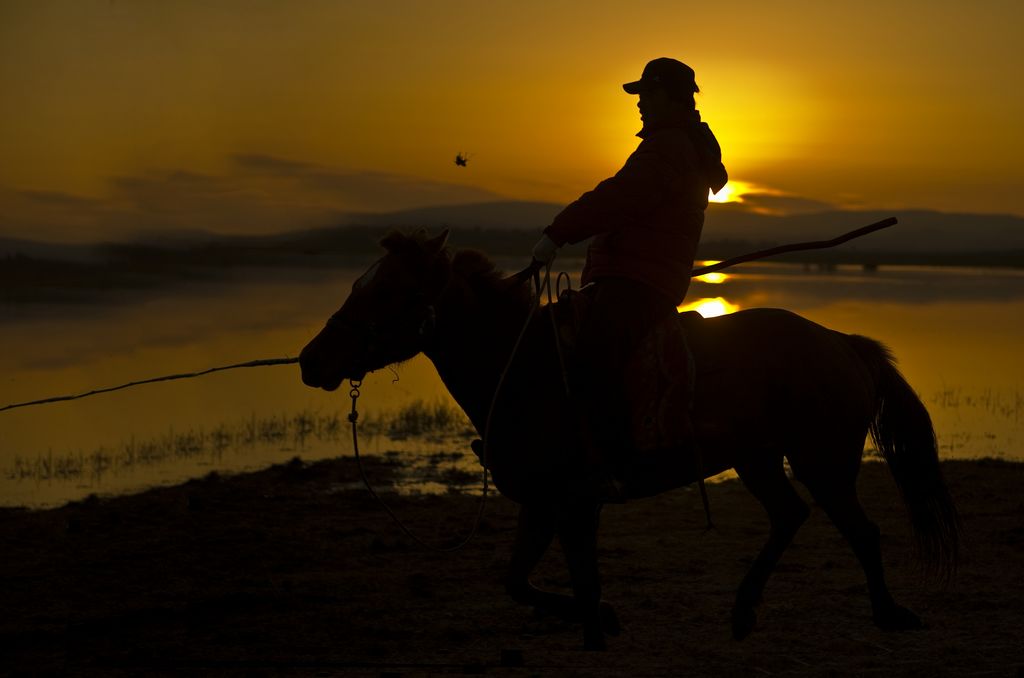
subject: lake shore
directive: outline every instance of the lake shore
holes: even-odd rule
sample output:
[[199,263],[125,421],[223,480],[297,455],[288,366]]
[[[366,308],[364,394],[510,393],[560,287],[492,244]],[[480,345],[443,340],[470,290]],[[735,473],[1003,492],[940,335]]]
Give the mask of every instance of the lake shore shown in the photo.
[[[736,480],[713,484],[709,490],[716,528],[706,533],[699,495],[690,488],[604,510],[600,540],[605,599],[615,603],[625,629],[605,653],[582,653],[580,626],[539,615],[508,600],[501,584],[516,518],[516,506],[501,497],[489,498],[479,532],[466,549],[443,555],[416,548],[361,486],[352,458],[313,463],[298,462],[231,477],[216,476],[130,496],[85,501],[46,511],[0,510],[0,534],[5,545],[0,571],[4,586],[0,662],[13,675],[400,675],[479,674],[512,676],[747,675],[1020,676],[1024,668],[1020,631],[1024,615],[1024,464],[989,460],[944,462],[944,470],[963,519],[967,554],[956,582],[945,588],[925,582],[914,563],[906,515],[887,470],[882,463],[865,463],[860,484],[861,501],[883,532],[883,550],[893,594],[925,619],[928,629],[886,634],[873,627],[862,574],[851,552],[818,509],[805,524],[769,584],[756,631],[742,643],[731,640],[727,617],[736,585],[767,535],[767,520],[754,500]],[[463,495],[405,497],[384,493],[390,505],[422,538],[449,545],[470,527],[479,499]],[[556,544],[533,577],[544,588],[567,590],[568,577]],[[380,458],[368,460],[370,477],[385,488],[395,466]]]

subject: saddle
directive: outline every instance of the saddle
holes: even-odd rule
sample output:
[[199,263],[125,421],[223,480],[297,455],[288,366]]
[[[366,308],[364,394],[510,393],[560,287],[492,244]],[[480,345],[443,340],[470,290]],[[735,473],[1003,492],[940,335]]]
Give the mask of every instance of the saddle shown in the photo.
[[[703,320],[696,311],[668,316],[653,327],[634,350],[626,363],[623,381],[629,406],[629,426],[635,452],[658,451],[681,447],[692,441],[693,431],[688,414],[692,406],[695,383],[696,367],[686,340],[685,326]],[[586,293],[570,289],[561,292],[553,311],[564,358],[570,363],[579,330],[592,302]]]

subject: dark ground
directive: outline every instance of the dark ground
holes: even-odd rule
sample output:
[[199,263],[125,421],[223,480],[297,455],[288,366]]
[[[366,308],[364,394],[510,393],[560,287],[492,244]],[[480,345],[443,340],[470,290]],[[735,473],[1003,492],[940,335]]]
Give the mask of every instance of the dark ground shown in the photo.
[[[351,459],[304,465],[298,463],[231,478],[215,477],[132,496],[83,502],[47,512],[0,510],[0,605],[0,675],[412,676],[416,675],[573,676],[1024,676],[1024,465],[992,461],[950,462],[943,465],[963,518],[968,553],[957,581],[947,589],[926,583],[916,568],[904,510],[884,464],[864,464],[860,492],[867,511],[882,527],[884,552],[894,596],[923,617],[927,630],[884,634],[872,625],[862,574],[848,548],[818,509],[802,529],[767,588],[758,627],[746,641],[732,641],[727,620],[734,589],[766,535],[767,521],[750,495],[735,480],[708,487],[717,530],[705,534],[698,493],[689,489],[604,510],[601,539],[605,597],[616,605],[625,629],[605,653],[582,652],[580,627],[536,614],[507,600],[500,581],[511,544],[516,508],[503,498],[489,500],[479,534],[463,551],[442,555],[415,548],[364,490],[352,489],[356,474]],[[477,499],[455,496],[389,499],[393,507],[423,538],[450,540],[472,524]],[[569,583],[557,545],[533,579],[542,586],[565,589]],[[372,467],[373,478],[385,484],[390,469],[381,462]]]

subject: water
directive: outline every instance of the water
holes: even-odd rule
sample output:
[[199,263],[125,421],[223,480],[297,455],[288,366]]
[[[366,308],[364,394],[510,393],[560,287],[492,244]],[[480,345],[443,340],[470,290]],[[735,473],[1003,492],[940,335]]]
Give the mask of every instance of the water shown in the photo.
[[[95,493],[123,493],[204,475],[258,468],[297,456],[310,460],[350,454],[347,389],[331,394],[302,386],[296,365],[219,373],[199,379],[149,385],[92,398],[0,413],[0,505],[49,506]],[[853,267],[824,272],[795,265],[748,265],[713,282],[695,281],[689,297],[705,314],[759,306],[787,308],[834,329],[878,338],[894,349],[904,373],[933,413],[943,457],[998,457],[1024,460],[1024,361],[1019,354],[1024,331],[1024,274],[1018,271],[897,267],[868,271]],[[249,271],[228,281],[172,285],[153,291],[115,290],[101,303],[20,305],[0,318],[0,405],[89,390],[144,378],[263,358],[294,356],[340,304],[361,270],[305,272],[278,270]],[[478,482],[476,461],[467,447],[471,436],[429,362],[420,357],[392,370],[381,370],[365,379],[359,409],[368,429],[363,452],[395,456],[411,467],[407,491],[441,491]]]

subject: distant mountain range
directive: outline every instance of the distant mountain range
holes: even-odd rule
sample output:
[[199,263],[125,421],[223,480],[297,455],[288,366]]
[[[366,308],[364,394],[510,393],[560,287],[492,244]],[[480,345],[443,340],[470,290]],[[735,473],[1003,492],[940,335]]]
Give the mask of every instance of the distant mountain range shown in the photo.
[[[304,231],[286,231],[270,236],[229,236],[195,233],[173,233],[120,244],[71,245],[0,238],[0,259],[16,257],[88,263],[166,252],[174,258],[211,267],[221,260],[227,265],[244,265],[250,261],[283,265],[315,253],[361,255],[375,252],[379,234],[390,228],[426,228],[433,231],[446,227],[453,229],[453,246],[474,246],[495,254],[520,254],[526,252],[536,236],[564,206],[541,202],[505,201],[417,208],[387,213],[355,213],[342,216],[335,226]],[[703,235],[702,256],[715,259],[759,248],[795,242],[824,240],[893,215],[900,221],[896,226],[850,242],[820,256],[890,263],[912,263],[916,257],[924,257],[919,263],[956,263],[961,256],[966,264],[1024,265],[1024,216],[947,213],[923,210],[854,211],[832,210],[783,216],[758,213],[740,204],[713,204],[709,207]]]
[[[1024,217],[1009,215],[950,213],[923,210],[852,211],[834,210],[792,215],[773,215],[754,212],[740,204],[710,204],[707,214],[703,237],[706,242],[731,241],[771,244],[827,239],[894,215],[899,221],[898,225],[844,245],[849,249],[864,252],[892,251],[930,253],[1024,251]],[[355,214],[347,216],[344,223],[377,226],[440,228],[518,229],[541,231],[564,206],[555,203],[509,201],[432,207],[380,214]]]
[[944,253],[988,253],[1024,251],[1024,217],[1008,215],[949,213],[921,210],[853,211],[838,210],[783,216],[757,214],[729,204],[712,206],[709,210],[703,238],[709,241],[730,239],[782,243],[832,238],[846,232],[891,216],[898,219],[897,225],[843,245],[847,250],[867,252]]

